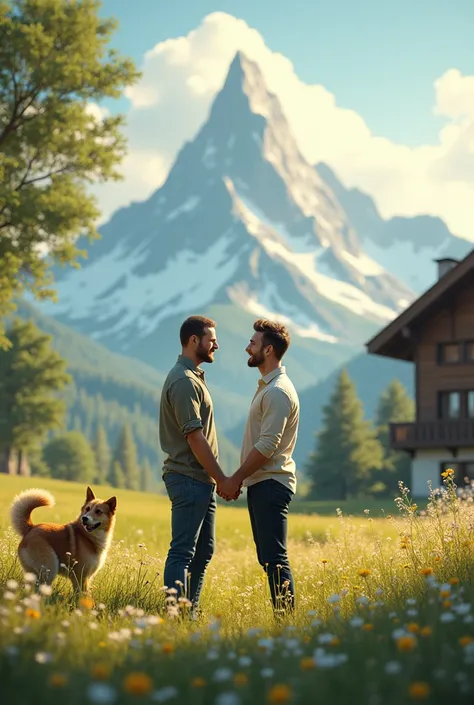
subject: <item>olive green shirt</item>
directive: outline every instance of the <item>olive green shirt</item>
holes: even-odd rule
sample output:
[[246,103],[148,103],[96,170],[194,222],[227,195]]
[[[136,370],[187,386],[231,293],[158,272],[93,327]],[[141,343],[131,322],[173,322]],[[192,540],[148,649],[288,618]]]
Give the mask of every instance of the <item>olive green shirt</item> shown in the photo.
[[183,355],[179,355],[176,364],[170,371],[164,383],[161,395],[159,423],[160,444],[165,456],[163,473],[172,470],[209,484],[215,484],[214,480],[202,467],[193,453],[187,441],[187,434],[201,428],[214,455],[218,459],[218,446],[212,399],[206,384],[204,371],[195,365],[193,361]]
[[241,450],[241,462],[243,463],[254,446],[266,459],[264,465],[244,481],[244,486],[249,486],[268,479],[273,479],[281,483],[295,493],[297,485],[295,462],[292,456],[297,439],[300,409],[298,396],[294,386],[286,373],[285,367],[281,366],[259,379],[258,387],[251,404]]

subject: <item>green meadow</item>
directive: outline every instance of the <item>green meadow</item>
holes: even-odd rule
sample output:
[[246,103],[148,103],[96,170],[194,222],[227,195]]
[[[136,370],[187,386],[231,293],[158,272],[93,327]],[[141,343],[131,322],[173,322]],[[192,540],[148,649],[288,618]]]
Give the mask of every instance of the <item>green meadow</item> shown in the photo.
[[4,701],[10,705],[48,703],[59,697],[70,705],[92,703],[180,702],[222,705],[243,705],[249,703],[341,703],[381,705],[419,701],[430,703],[471,703],[474,696],[474,618],[473,614],[474,508],[470,499],[458,499],[449,477],[442,496],[432,497],[427,507],[415,506],[407,493],[395,501],[341,504],[294,502],[289,521],[289,554],[296,581],[297,607],[293,617],[274,619],[265,574],[257,563],[245,504],[219,505],[217,519],[217,548],[208,570],[202,601],[202,617],[190,620],[185,602],[166,603],[162,587],[163,566],[169,542],[169,507],[167,497],[94,487],[95,494],[105,499],[115,492],[118,499],[116,530],[106,564],[93,582],[91,596],[75,606],[68,582],[58,577],[51,594],[41,586],[38,593],[23,574],[16,558],[18,540],[9,526],[9,506],[16,492],[36,485],[53,492],[57,506],[34,510],[33,521],[66,522],[77,516],[86,487],[49,479],[0,477],[0,663]]

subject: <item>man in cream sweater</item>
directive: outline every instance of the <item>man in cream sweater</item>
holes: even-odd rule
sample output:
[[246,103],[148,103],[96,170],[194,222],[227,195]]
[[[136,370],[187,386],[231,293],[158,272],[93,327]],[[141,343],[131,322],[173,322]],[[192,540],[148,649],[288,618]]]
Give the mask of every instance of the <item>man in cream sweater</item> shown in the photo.
[[277,613],[294,607],[294,583],[287,554],[287,520],[288,508],[296,489],[295,463],[292,456],[296,443],[299,420],[299,400],[295,389],[281,361],[290,344],[290,336],[285,326],[265,320],[257,320],[254,324],[254,332],[246,349],[249,367],[257,367],[261,376],[250,408],[241,451],[241,465],[225,488],[229,495],[237,495],[242,485],[246,486],[248,507],[258,560],[267,573],[274,608]]

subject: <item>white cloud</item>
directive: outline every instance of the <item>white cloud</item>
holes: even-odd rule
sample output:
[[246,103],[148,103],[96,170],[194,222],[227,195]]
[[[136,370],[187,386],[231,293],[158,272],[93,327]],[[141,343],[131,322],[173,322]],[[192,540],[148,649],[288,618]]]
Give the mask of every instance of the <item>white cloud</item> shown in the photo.
[[338,106],[334,95],[320,85],[307,85],[298,78],[290,61],[267,47],[261,35],[243,21],[225,13],[218,12],[207,16],[199,27],[186,36],[161,42],[144,55],[142,82],[126,91],[131,102],[127,131],[131,151],[124,165],[125,183],[104,186],[99,193],[105,217],[115,208],[134,200],[144,199],[162,183],[178,151],[186,140],[191,140],[207,116],[212,99],[222,85],[233,56],[239,49],[260,65],[269,89],[278,96],[302,152],[310,162],[324,160],[336,170],[347,186],[358,186],[373,195],[383,216],[428,213],[441,216],[455,233],[474,240],[474,76],[464,76],[456,69],[450,69],[435,82],[433,113],[446,117],[446,124],[441,131],[437,143],[414,148],[372,134],[362,117],[352,110]]

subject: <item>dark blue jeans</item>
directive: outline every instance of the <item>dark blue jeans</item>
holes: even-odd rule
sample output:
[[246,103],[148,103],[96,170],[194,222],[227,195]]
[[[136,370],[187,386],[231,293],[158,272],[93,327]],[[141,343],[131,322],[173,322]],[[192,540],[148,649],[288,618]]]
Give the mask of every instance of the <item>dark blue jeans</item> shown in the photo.
[[192,603],[194,608],[198,607],[205,572],[214,552],[215,536],[216,486],[207,484],[176,472],[166,472],[163,477],[171,504],[171,542],[164,569],[164,585],[169,589],[174,588],[178,590],[177,597],[187,597]]
[[293,496],[293,492],[277,481],[270,478],[250,486],[247,491],[247,500],[252,530],[259,562],[267,574],[274,609],[278,611],[294,608],[294,583],[287,554],[287,522],[288,508]]

